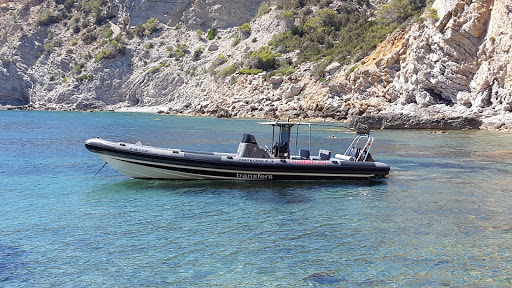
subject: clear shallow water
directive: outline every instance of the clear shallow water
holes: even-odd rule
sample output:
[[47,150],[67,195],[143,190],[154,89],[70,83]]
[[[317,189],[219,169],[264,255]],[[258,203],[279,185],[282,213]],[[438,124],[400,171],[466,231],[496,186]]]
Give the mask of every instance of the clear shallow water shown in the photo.
[[[429,134],[425,131],[375,131],[374,158],[391,165],[392,171],[388,178],[377,181],[343,182],[263,182],[159,181],[133,180],[106,166],[95,178],[91,177],[103,164],[100,159],[87,151],[83,144],[86,139],[98,136],[108,139],[130,142],[141,140],[147,145],[214,151],[234,152],[243,132],[252,132],[261,145],[271,143],[271,131],[256,124],[256,120],[232,120],[180,117],[146,114],[0,111],[0,287],[46,287],[50,286],[95,287],[391,287],[399,286],[414,287],[512,287],[512,180],[512,135],[479,131],[452,131],[444,135]],[[351,140],[329,137],[354,135],[322,128],[312,140],[327,149],[337,150]]]

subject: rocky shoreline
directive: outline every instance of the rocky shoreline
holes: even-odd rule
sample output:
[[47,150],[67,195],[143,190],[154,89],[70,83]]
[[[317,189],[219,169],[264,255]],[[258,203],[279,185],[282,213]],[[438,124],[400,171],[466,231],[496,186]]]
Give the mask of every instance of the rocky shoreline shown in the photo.
[[[486,130],[506,132],[512,132],[512,128],[503,122],[499,123],[487,123],[474,116],[466,116],[436,117],[432,118],[422,117],[415,115],[408,115],[400,113],[385,113],[376,115],[350,116],[344,119],[329,117],[296,117],[295,120],[319,122],[340,122],[347,123],[351,128],[362,127],[366,127],[373,130],[389,129],[438,130]],[[220,118],[244,118],[267,119],[279,119],[283,120],[289,117],[281,114],[281,117],[274,115],[270,117],[263,115],[257,115],[250,117],[229,116],[220,111],[213,113],[199,113],[195,112],[187,113],[175,113],[169,112],[167,108],[162,106],[142,107],[130,107],[81,110],[74,108],[58,108],[49,106],[42,109],[30,104],[19,106],[0,106],[0,110],[37,111],[60,111],[93,112],[115,112],[148,113],[161,114],[179,116],[214,116]]]
[[[260,17],[249,19],[256,2],[239,0],[218,4],[183,1],[174,20],[163,17],[157,32],[129,39],[125,37],[129,25],[124,22],[130,14],[134,25],[142,23],[160,11],[146,11],[137,7],[149,7],[153,1],[134,1],[131,7],[110,3],[112,20],[100,28],[89,27],[76,33],[71,30],[72,19],[46,26],[35,26],[38,15],[55,8],[53,2],[42,2],[32,6],[19,2],[9,2],[10,8],[0,20],[0,31],[9,36],[0,38],[0,84],[0,110],[117,111],[162,113],[175,115],[212,116],[228,118],[305,119],[322,119],[328,121],[345,121],[357,125],[361,123],[375,129],[478,129],[510,131],[512,126],[512,73],[508,73],[512,60],[512,6],[509,2],[469,1],[438,1],[418,19],[395,31],[368,56],[349,65],[334,62],[327,66],[322,62],[299,64],[289,75],[272,77],[264,71],[255,75],[242,74],[235,67],[247,61],[247,55],[268,44],[277,33],[289,31],[289,23],[281,17],[282,11],[274,10]],[[114,38],[120,39],[124,52],[107,59],[98,58]],[[211,27],[218,24],[219,28],[215,39],[209,40],[197,28]],[[250,21],[250,36],[241,34],[239,27],[244,21]],[[296,52],[281,54],[276,61],[296,60]],[[83,43],[87,35],[96,33],[99,38],[92,44]],[[245,8],[241,18],[232,18],[233,10]],[[382,5],[383,1],[373,1],[374,6]],[[101,39],[106,30],[110,38]],[[333,1],[336,6],[344,1]],[[208,21],[199,23],[200,18]]]

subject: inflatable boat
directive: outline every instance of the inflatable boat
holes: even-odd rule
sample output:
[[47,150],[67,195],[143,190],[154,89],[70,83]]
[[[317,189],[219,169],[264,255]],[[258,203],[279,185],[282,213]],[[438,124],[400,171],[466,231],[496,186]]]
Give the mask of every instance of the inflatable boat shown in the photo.
[[[386,164],[374,161],[370,153],[374,139],[367,133],[358,134],[344,153],[335,154],[328,150],[320,149],[318,154],[312,155],[311,151],[311,128],[315,123],[300,123],[272,121],[258,124],[269,125],[273,127],[272,148],[265,147],[261,148],[253,135],[244,133],[236,153],[207,152],[193,151],[152,147],[144,145],[140,142],[133,144],[109,141],[98,138],[89,139],[84,143],[87,149],[121,172],[133,178],[154,179],[213,179],[236,180],[303,180],[364,179],[384,177],[389,173],[390,167]],[[297,139],[299,128],[303,125],[309,125],[309,149],[299,149],[297,155],[290,155],[290,144],[292,127],[297,126]]]

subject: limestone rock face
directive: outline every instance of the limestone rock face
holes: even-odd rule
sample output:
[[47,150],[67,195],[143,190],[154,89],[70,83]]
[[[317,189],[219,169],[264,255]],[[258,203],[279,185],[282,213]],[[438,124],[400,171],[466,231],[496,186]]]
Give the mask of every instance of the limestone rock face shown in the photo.
[[436,0],[433,5],[439,19],[433,18],[427,11],[423,16],[423,20],[413,24],[408,30],[395,32],[368,57],[361,64],[349,77],[340,77],[330,90],[334,93],[353,95],[353,99],[368,99],[383,96],[388,104],[385,110],[400,113],[418,114],[430,117],[425,111],[434,109],[448,118],[455,115],[488,118],[494,117],[492,121],[497,121],[496,125],[502,125],[500,118],[507,119],[511,107],[512,95],[510,70],[512,61],[509,51],[512,37],[512,1],[478,1]]
[[0,105],[5,105],[16,106],[29,104],[30,100],[28,90],[30,87],[30,82],[25,80],[19,72],[17,67],[11,63],[2,63],[0,66],[0,82],[2,86],[0,90]]
[[129,25],[134,26],[144,23],[153,16],[161,22],[173,26],[182,23],[193,29],[201,29],[205,30],[212,27],[225,28],[236,26],[249,21],[255,16],[259,6],[264,0],[251,1],[241,0],[161,0],[111,0],[111,13],[119,18],[120,25]]
[[139,24],[143,24],[152,17],[158,18],[160,22],[177,24],[185,11],[193,1],[187,0],[112,0],[111,5],[112,13],[119,17],[120,24],[135,26]]
[[242,0],[199,0],[193,1],[193,5],[188,10],[184,12],[181,19],[187,26],[201,28],[205,30],[214,27],[227,28],[239,25],[242,23],[247,22],[256,15],[258,8],[263,1],[263,0],[250,1]]

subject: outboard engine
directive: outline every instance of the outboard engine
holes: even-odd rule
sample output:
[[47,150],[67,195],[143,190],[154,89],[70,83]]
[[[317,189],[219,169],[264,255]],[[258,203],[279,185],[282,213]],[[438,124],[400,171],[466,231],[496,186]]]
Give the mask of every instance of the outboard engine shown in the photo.
[[270,155],[264,150],[259,147],[254,136],[250,134],[244,134],[238,148],[237,155],[237,157],[256,158],[270,158]]

